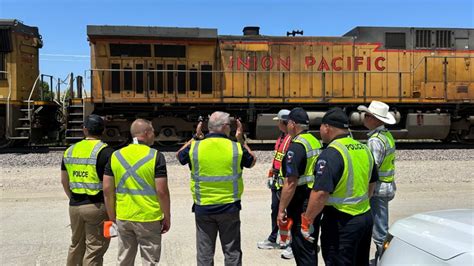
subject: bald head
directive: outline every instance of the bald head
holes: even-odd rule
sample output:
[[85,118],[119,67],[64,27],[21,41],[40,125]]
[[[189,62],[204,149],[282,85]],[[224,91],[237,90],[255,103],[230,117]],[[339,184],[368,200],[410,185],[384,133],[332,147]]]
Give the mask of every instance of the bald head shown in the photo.
[[144,119],[136,119],[132,124],[130,130],[132,137],[136,138],[139,140],[151,145],[154,141],[154,130],[151,121]]
[[144,119],[136,119],[132,124],[130,130],[132,137],[137,137],[141,135],[143,135],[148,131],[153,131],[152,123],[148,120]]

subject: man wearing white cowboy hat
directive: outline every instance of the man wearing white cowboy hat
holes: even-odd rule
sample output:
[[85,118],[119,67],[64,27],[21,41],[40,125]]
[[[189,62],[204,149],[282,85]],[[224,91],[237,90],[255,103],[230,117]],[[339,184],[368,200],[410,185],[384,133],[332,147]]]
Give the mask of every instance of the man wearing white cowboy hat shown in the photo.
[[373,237],[377,250],[375,256],[376,261],[380,254],[383,242],[388,232],[388,202],[394,198],[396,189],[394,178],[395,167],[394,163],[395,159],[395,142],[393,137],[389,131],[385,128],[385,124],[396,124],[394,116],[389,111],[389,106],[382,102],[376,101],[372,101],[368,108],[362,105],[358,107],[359,111],[365,112],[364,121],[364,126],[370,130],[368,134],[368,146],[373,154],[378,170],[379,176],[373,196],[370,201],[374,222],[373,233]]

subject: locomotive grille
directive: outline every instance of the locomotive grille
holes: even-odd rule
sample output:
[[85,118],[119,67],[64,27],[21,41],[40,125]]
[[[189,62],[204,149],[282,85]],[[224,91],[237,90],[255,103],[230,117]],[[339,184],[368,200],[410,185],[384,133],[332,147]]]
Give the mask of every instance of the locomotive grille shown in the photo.
[[437,30],[436,33],[436,48],[449,48],[452,46],[451,41],[451,31],[447,30]]
[[416,30],[416,45],[415,43],[416,48],[430,48],[431,46],[431,30]]

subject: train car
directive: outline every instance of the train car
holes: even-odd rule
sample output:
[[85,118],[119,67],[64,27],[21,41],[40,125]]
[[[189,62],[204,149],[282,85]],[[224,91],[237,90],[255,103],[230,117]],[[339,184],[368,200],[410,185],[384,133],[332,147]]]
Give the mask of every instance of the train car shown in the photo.
[[91,95],[84,100],[84,114],[96,113],[107,117],[106,139],[125,143],[129,138],[128,128],[133,118],[140,117],[151,119],[155,127],[158,142],[167,143],[180,142],[190,137],[199,116],[205,116],[215,110],[224,110],[243,120],[248,136],[254,139],[274,139],[277,133],[272,119],[280,108],[304,107],[310,115],[310,130],[317,134],[322,116],[330,107],[341,106],[350,117],[354,136],[365,139],[367,131],[362,126],[362,114],[357,111],[357,106],[379,100],[389,103],[398,122],[390,128],[397,139],[435,139],[449,141],[472,142],[474,138],[474,69],[472,65],[474,46],[474,29],[446,28],[379,27],[356,27],[340,37],[316,37],[294,36],[269,36],[260,34],[259,27],[245,27],[242,35],[218,35],[217,29],[88,25],[87,32],[91,50]]
[[57,142],[59,137],[58,133],[61,127],[59,118],[61,110],[60,105],[54,101],[52,90],[52,77],[40,74],[39,67],[39,50],[43,45],[42,39],[37,27],[28,26],[17,20],[9,19],[0,19],[0,148],[11,146],[15,143],[25,145],[40,145],[53,142]]

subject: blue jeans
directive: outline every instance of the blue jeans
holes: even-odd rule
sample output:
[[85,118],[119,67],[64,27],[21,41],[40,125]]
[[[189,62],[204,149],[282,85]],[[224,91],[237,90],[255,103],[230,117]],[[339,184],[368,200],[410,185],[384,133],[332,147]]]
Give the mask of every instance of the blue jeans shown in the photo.
[[377,254],[380,254],[381,249],[388,232],[388,225],[389,217],[388,202],[394,197],[385,197],[373,196],[370,200],[371,209],[373,218],[373,231],[372,236],[377,249]]

